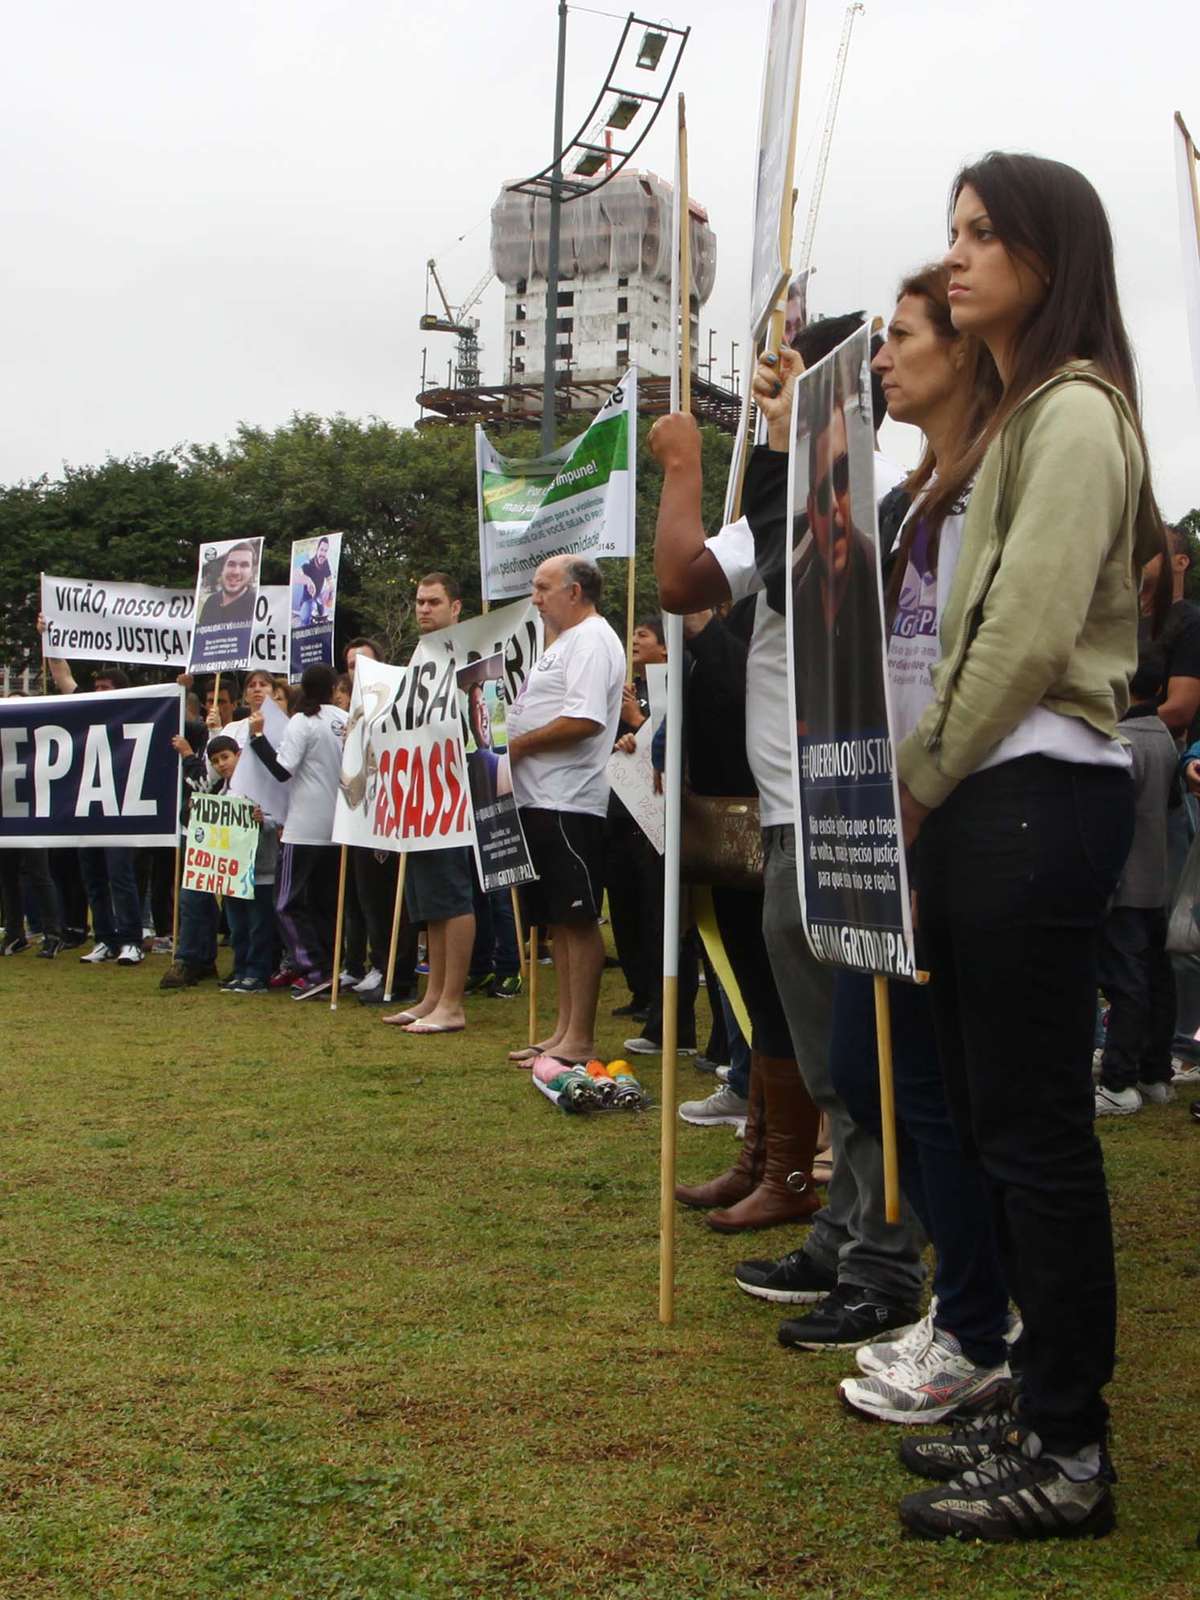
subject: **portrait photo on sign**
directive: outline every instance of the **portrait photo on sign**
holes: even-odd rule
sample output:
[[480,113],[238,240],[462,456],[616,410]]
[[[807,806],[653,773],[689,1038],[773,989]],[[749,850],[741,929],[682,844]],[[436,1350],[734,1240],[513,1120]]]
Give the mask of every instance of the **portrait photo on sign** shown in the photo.
[[799,826],[797,848],[802,905],[808,937],[818,955],[837,964],[907,976],[911,974],[911,928],[897,814],[885,677],[882,582],[879,563],[868,330],[865,326],[802,376],[796,387],[790,483],[788,616],[789,680],[795,739],[793,777]]
[[325,533],[293,542],[291,553],[290,586],[291,626],[290,677],[298,677],[309,664],[333,665],[333,643],[337,585],[342,535]]
[[465,733],[464,749],[468,783],[475,822],[475,847],[480,880],[487,891],[533,880],[534,876],[512,787],[507,741],[503,651],[461,666],[456,675]]
[[224,671],[246,667],[250,662],[261,561],[262,538],[254,538],[207,543],[200,547],[196,594],[195,619],[189,664],[190,671]]

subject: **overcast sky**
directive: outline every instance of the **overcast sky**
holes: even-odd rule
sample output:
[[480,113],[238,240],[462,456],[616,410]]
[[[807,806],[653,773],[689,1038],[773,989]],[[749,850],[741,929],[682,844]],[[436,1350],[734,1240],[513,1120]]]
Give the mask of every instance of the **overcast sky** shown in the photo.
[[[429,346],[431,378],[444,372],[453,341],[419,333],[427,257],[436,255],[455,304],[488,268],[488,211],[503,181],[531,174],[551,155],[556,0],[511,0],[488,6],[457,0],[210,0],[201,8],[160,0],[43,0],[8,12],[0,100],[5,159],[0,482],[58,473],[64,465],[227,437],[240,420],[274,427],[296,410],[414,420],[423,344]],[[1191,0],[1008,0],[1000,7],[969,0],[870,0],[856,23],[817,237],[811,309],[825,314],[862,306],[887,314],[898,274],[943,249],[946,189],[959,161],[993,147],[1023,148],[1077,164],[1097,185],[1112,215],[1125,311],[1140,355],[1159,496],[1169,517],[1200,504],[1200,412],[1188,358],[1173,177],[1172,112],[1178,107],[1200,138],[1200,7]],[[718,330],[719,374],[746,324],[750,195],[767,0],[673,0],[672,22],[694,28],[679,78],[689,109],[692,186],[718,234],[718,282],[701,322]],[[844,9],[839,0],[810,0],[801,101],[799,215],[803,221]],[[610,18],[572,10],[568,38],[568,127],[588,110],[620,27]],[[485,381],[502,382],[502,295],[494,283],[481,302]],[[674,164],[667,116],[638,160],[669,177]],[[896,430],[892,453],[912,457],[912,430]]]

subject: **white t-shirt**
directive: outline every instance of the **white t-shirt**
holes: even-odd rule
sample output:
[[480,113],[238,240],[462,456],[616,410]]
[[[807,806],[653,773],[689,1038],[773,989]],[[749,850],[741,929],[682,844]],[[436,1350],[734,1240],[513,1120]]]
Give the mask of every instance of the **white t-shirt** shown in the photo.
[[[747,758],[759,791],[761,823],[763,827],[792,823],[795,819],[792,796],[791,767],[792,742],[787,680],[787,646],[786,619],[769,607],[756,562],[753,532],[743,517],[705,542],[725,574],[734,603],[752,594],[758,594],[747,661],[746,740]],[[875,452],[875,485],[877,502],[905,478],[905,471]]]
[[[923,531],[919,529],[912,544],[888,643],[888,678],[894,737],[897,743],[911,733],[933,697],[931,670],[940,658],[939,626],[960,555],[967,500],[965,495],[946,516],[941,529],[936,573],[930,572]],[[1129,749],[1118,740],[1109,739],[1079,719],[1036,706],[985,758],[976,769],[980,771],[1035,753],[1070,763],[1129,767],[1131,760]]]
[[277,753],[277,763],[291,773],[289,805],[283,841],[288,844],[325,845],[330,844],[342,755],[342,743],[347,720],[346,713],[332,705],[323,705],[313,717],[298,713],[290,719]]
[[507,708],[506,723],[509,737],[534,731],[561,717],[588,719],[600,724],[600,731],[568,746],[527,755],[512,765],[513,792],[520,806],[605,816],[610,792],[606,771],[618,727],[625,670],[624,653],[618,636],[604,619],[594,614],[563,632],[539,657],[512,705]]

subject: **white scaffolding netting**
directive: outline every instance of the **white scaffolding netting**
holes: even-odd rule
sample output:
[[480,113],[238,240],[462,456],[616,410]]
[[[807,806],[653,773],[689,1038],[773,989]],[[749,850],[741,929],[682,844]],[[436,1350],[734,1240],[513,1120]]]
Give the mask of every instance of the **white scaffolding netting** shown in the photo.
[[[653,174],[625,171],[595,192],[563,204],[561,215],[559,275],[563,281],[614,273],[620,276],[649,278],[669,285],[671,274],[672,185]],[[491,253],[494,272],[509,287],[547,275],[550,202],[504,188],[491,209]],[[707,222],[693,212],[690,219],[693,290],[700,305],[708,299],[716,278],[716,237]]]

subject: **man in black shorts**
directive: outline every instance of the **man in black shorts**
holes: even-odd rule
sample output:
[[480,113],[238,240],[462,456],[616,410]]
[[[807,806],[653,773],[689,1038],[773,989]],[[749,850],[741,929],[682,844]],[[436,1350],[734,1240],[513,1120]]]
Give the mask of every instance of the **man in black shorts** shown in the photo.
[[606,769],[618,726],[625,673],[624,654],[617,634],[597,612],[602,583],[599,567],[585,559],[559,555],[543,562],[534,575],[532,598],[552,638],[507,713],[508,745],[514,791],[537,880],[526,889],[529,924],[550,929],[558,988],[558,1016],[554,1031],[535,1048],[570,1061],[585,1060],[595,1054],[594,1027],[604,950],[598,924],[603,893],[605,820],[609,795]]
[[[405,883],[405,904],[410,924],[426,924],[428,980],[423,997],[409,1008],[383,1019],[416,1036],[458,1032],[465,1027],[463,992],[475,937],[473,853],[468,846],[438,850],[412,852],[408,858]],[[425,575],[418,583],[415,608],[420,634],[424,636],[457,623],[461,612],[461,592],[457,581],[442,571]]]

